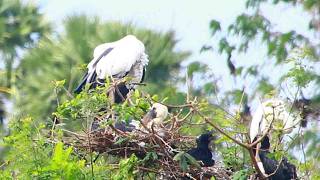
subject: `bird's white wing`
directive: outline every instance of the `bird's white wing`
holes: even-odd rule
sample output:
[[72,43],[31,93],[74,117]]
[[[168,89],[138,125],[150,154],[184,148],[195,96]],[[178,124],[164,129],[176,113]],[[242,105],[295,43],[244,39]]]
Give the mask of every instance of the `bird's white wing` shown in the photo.
[[250,127],[250,139],[252,143],[254,139],[259,133],[260,135],[261,129],[261,127],[260,127],[263,120],[264,120],[263,115],[263,109],[261,105],[260,105],[253,115]]
[[106,43],[98,45],[98,46],[94,49],[93,58],[87,66],[89,72],[93,71],[95,69],[94,65],[98,60],[98,59],[103,52],[107,50],[109,48],[113,48],[115,43],[114,42],[112,43]]
[[293,114],[286,111],[284,113],[283,122],[284,126],[283,128],[283,132],[287,134],[291,133],[292,131],[295,127],[301,120],[301,118],[297,117],[296,118]]
[[102,54],[107,50],[110,48],[114,48],[115,42],[111,42],[113,43],[106,43],[98,45],[94,50],[93,57],[93,58],[87,66],[88,71],[88,75],[87,82],[88,83],[90,82],[91,78],[96,70],[97,64],[97,62],[102,60],[104,58],[102,57],[101,59]]
[[125,39],[120,41],[116,44],[115,45],[113,50],[106,56],[105,56],[98,62],[96,70],[98,78],[103,79],[107,78],[106,77],[106,76],[110,76],[127,73],[131,68],[140,58],[144,52],[145,49],[143,43],[142,44],[139,40],[135,39]]

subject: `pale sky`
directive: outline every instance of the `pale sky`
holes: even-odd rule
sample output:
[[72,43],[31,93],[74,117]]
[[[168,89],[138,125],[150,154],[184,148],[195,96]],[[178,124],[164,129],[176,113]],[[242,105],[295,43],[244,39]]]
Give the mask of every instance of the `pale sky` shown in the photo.
[[[187,61],[201,61],[207,63],[215,74],[222,77],[223,84],[224,88],[228,89],[236,87],[242,87],[241,84],[234,85],[226,65],[225,57],[220,55],[216,52],[209,52],[200,54],[199,51],[204,44],[216,44],[217,38],[211,38],[209,28],[209,23],[211,19],[216,19],[220,21],[225,30],[227,25],[235,21],[235,17],[245,11],[245,0],[171,0],[97,0],[33,0],[36,4],[40,5],[41,9],[50,22],[54,22],[56,28],[61,30],[61,21],[68,15],[84,13],[90,15],[94,15],[99,17],[103,20],[114,20],[122,22],[133,22],[136,26],[145,27],[157,31],[175,30],[176,36],[180,41],[177,46],[177,50],[188,50],[194,54]],[[290,8],[292,7],[283,5],[273,6],[263,6],[262,11],[271,21],[277,30],[286,31],[294,29],[303,34],[307,33],[307,24],[305,19],[307,15],[302,13],[301,8]],[[245,54],[233,56],[236,66],[256,63],[266,59],[264,50],[261,46],[260,42],[255,42],[250,50]],[[278,74],[278,69],[272,68],[267,70],[267,74],[274,73]],[[242,84],[249,84],[243,81]]]

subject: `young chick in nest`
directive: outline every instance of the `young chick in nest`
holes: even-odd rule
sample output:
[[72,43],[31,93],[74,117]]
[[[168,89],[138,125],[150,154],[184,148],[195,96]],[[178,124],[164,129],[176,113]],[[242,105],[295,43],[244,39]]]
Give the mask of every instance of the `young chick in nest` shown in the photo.
[[187,151],[187,153],[194,157],[197,161],[201,161],[202,162],[201,166],[206,167],[210,167],[214,165],[215,164],[215,160],[213,158],[213,153],[211,149],[209,147],[210,142],[215,139],[211,132],[207,132],[209,133],[205,133],[199,136],[196,141],[197,145],[197,147],[195,148],[193,148]]
[[168,110],[167,106],[164,105],[159,103],[154,103],[148,113],[143,117],[142,122],[143,125],[142,126],[146,127],[151,130],[152,129],[153,129],[158,132],[158,131],[162,129],[163,125],[163,121],[165,120],[168,115]]

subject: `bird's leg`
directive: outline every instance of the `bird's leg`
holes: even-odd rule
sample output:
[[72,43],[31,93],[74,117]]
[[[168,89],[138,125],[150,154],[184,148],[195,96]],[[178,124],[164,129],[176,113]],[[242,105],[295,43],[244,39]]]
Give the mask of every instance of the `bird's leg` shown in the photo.
[[114,94],[117,93],[120,97],[122,100],[123,101],[127,100],[123,97],[123,96],[118,88],[117,84],[116,83],[114,87],[115,91]]

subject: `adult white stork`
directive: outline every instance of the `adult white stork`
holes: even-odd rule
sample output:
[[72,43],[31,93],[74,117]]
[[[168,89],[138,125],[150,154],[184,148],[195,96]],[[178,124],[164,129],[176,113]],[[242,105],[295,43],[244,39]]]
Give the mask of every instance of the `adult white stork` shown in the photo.
[[[291,133],[294,127],[299,124],[300,118],[294,116],[293,113],[288,112],[285,102],[279,99],[270,99],[260,104],[257,109],[253,115],[250,128],[250,138],[251,142],[256,141],[261,135],[267,134],[268,138],[264,138],[269,142],[264,143],[270,143],[269,140],[270,132],[275,130],[277,131],[281,131],[282,134],[286,134]],[[260,144],[258,144],[256,148],[257,148],[256,158],[258,163],[259,168],[261,172],[266,173],[261,162],[258,155],[259,154]],[[273,124],[280,124],[281,125],[275,126]]]
[[83,89],[86,84],[90,84],[90,88],[94,88],[99,85],[103,85],[106,78],[120,79],[126,77],[130,77],[130,79],[126,84],[120,84],[118,88],[121,94],[115,93],[115,103],[119,103],[123,101],[122,97],[126,97],[130,90],[136,87],[135,83],[143,82],[145,73],[145,69],[149,61],[148,56],[145,52],[145,48],[144,44],[133,35],[128,35],[123,38],[119,40],[114,42],[106,43],[99,45],[94,49],[93,58],[91,62],[87,66],[88,70],[83,79],[79,85],[74,92],[79,94]]
[[[253,115],[250,128],[250,138],[252,143],[256,137],[265,134],[268,130],[270,126],[270,130],[281,130],[283,134],[287,134],[291,132],[292,132],[293,128],[297,125],[300,120],[300,118],[294,116],[292,112],[288,112],[285,102],[279,99],[270,99],[260,104],[257,109]],[[273,126],[273,124],[277,123],[281,122],[281,126],[276,126],[278,127]]]

